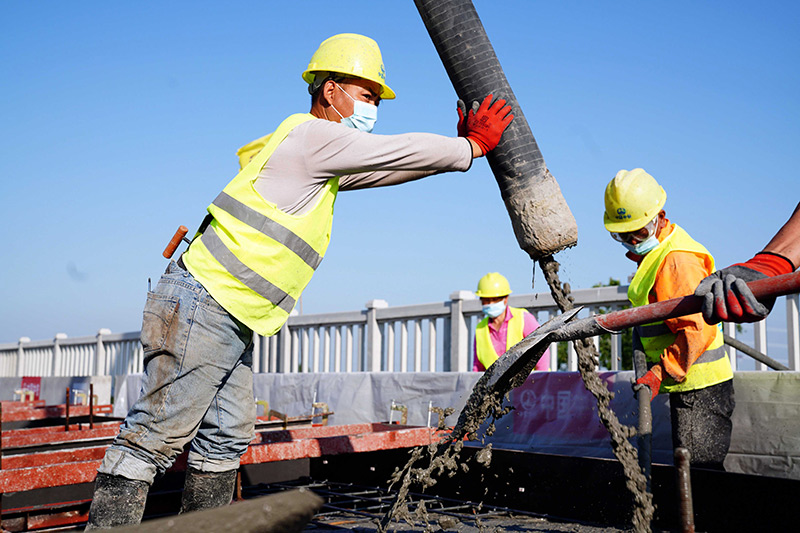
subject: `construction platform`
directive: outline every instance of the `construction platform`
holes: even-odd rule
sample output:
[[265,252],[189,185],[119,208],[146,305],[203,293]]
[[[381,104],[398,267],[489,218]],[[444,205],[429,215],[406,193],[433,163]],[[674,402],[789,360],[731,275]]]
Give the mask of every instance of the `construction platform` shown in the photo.
[[[391,474],[407,462],[410,449],[437,441],[444,432],[427,426],[452,423],[455,416],[444,417],[443,406],[458,406],[469,393],[474,374],[434,375],[425,374],[379,375],[305,375],[258,377],[255,388],[261,405],[256,437],[243,459],[235,498],[243,500],[303,486],[322,496],[327,503],[306,528],[319,531],[347,530],[374,531],[395,497],[388,484]],[[427,510],[409,522],[392,523],[391,529],[405,531],[442,530],[463,531],[508,530],[527,531],[622,531],[629,528],[632,502],[618,461],[602,455],[608,439],[575,375],[550,372],[514,391],[510,400],[516,409],[496,426],[491,463],[487,469],[470,458],[478,449],[470,446],[462,455],[469,470],[443,477],[423,494],[412,494],[409,511]],[[10,531],[81,530],[86,520],[96,471],[105,450],[118,431],[120,406],[136,399],[124,396],[124,389],[135,390],[139,377],[129,376],[117,386],[117,405],[80,406],[67,404],[44,406],[42,402],[2,402],[2,448],[0,478],[3,529]],[[786,464],[779,474],[692,470],[696,531],[793,531],[800,514],[794,502],[800,490],[797,468],[796,373],[736,377],[738,417],[734,421],[734,467]],[[654,531],[679,530],[675,472],[673,466],[657,459],[653,467]],[[182,455],[171,469],[153,484],[144,518],[166,517],[178,511],[186,459]],[[614,409],[630,425],[629,384],[621,373],[604,377],[616,395]],[[668,421],[663,418],[665,406],[656,405],[655,442],[668,449]],[[754,461],[752,442],[771,452]]]

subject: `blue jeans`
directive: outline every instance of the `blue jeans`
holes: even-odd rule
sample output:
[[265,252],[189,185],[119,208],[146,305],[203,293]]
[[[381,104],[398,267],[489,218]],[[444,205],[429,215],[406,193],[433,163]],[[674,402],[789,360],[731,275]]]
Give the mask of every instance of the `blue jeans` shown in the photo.
[[220,472],[238,468],[240,458],[254,436],[255,405],[253,395],[252,358],[252,331],[222,308],[190,274],[172,261],[154,291],[148,293],[141,334],[145,368],[140,397],[130,410],[116,438],[106,454],[99,472],[152,483],[155,475],[163,473],[190,441],[189,466],[201,471]]

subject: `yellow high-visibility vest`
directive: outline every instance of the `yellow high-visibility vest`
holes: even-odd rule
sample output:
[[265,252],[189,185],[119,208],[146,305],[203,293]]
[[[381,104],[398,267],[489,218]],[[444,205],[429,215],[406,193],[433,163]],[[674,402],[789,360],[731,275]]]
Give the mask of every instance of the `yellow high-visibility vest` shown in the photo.
[[237,151],[237,155],[239,159],[240,170],[247,166],[250,162],[264,147],[272,135],[271,133],[254,140],[247,144],[241,147]]
[[[674,251],[690,252],[702,255],[709,273],[715,270],[713,257],[704,246],[694,240],[679,225],[675,225],[672,233],[662,242],[645,256],[638,268],[628,290],[628,298],[635,307],[649,304],[648,296],[654,285],[657,274],[667,255]],[[732,379],[733,373],[724,343],[722,329],[719,323],[715,338],[706,350],[690,367],[684,381],[678,382],[666,374],[660,388],[660,392],[679,392],[702,389]],[[660,358],[665,349],[675,342],[676,336],[663,321],[636,327],[650,368],[660,362]]]
[[280,329],[323,258],[330,240],[334,204],[338,190],[339,177],[330,178],[323,187],[315,206],[304,215],[290,215],[266,200],[255,190],[254,183],[259,173],[277,147],[295,127],[316,117],[307,113],[291,115],[267,138],[264,146],[223,190],[207,210],[214,218],[201,236],[196,237],[182,259],[189,271],[230,314],[261,335],[272,335]]
[[[495,350],[491,340],[488,323],[489,317],[484,317],[476,327],[475,333],[477,357],[486,370],[499,358]],[[508,321],[507,334],[506,351],[524,338],[524,315],[525,309],[508,307],[507,312],[512,312],[512,318]]]

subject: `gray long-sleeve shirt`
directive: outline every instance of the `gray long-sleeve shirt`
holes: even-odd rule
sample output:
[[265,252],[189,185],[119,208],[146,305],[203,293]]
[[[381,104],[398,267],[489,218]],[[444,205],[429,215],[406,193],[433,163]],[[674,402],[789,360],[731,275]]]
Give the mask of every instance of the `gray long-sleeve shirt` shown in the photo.
[[444,171],[467,171],[472,164],[472,147],[467,139],[424,133],[410,133],[395,135],[381,135],[365,133],[328,120],[315,119],[296,126],[276,149],[255,180],[255,188],[264,198],[286,213],[300,216],[315,206],[317,196],[328,179],[340,175],[339,189],[343,191],[400,184]]

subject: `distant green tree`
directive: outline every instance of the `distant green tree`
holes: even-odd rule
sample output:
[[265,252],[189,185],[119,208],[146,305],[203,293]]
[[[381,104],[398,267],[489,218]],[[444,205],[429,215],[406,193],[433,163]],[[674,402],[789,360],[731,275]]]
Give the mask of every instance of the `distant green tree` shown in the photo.
[[[620,369],[629,370],[633,368],[632,357],[632,329],[628,328],[621,333],[622,339],[622,344]],[[601,369],[611,369],[611,334],[604,334],[600,336],[599,345],[600,351],[599,364]],[[558,348],[558,370],[568,370],[567,343],[559,343]],[[608,283],[596,283],[593,288],[609,286],[620,286],[620,281],[610,277]],[[604,314],[609,312],[613,309],[605,307],[601,307],[597,309],[597,314]],[[631,305],[626,305],[621,308],[626,309]]]

